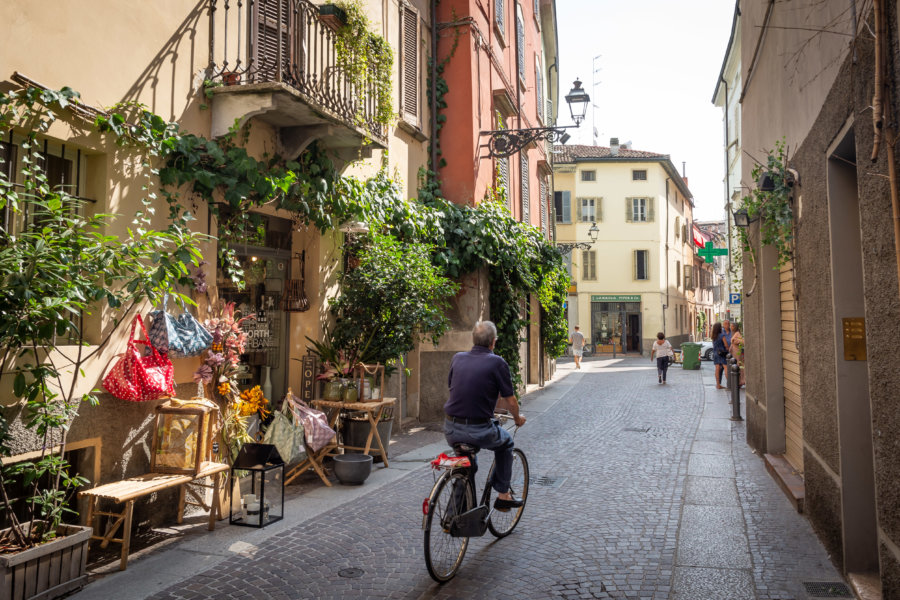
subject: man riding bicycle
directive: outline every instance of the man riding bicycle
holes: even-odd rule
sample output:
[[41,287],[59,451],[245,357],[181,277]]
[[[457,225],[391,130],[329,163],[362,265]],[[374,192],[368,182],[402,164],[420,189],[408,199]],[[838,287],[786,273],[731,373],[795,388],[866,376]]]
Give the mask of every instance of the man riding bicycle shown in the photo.
[[[473,347],[470,351],[457,353],[452,360],[448,379],[450,394],[444,409],[445,414],[444,431],[447,442],[451,445],[463,443],[495,451],[495,472],[491,486],[499,493],[493,508],[505,511],[523,506],[522,500],[514,498],[510,493],[510,483],[514,443],[509,433],[492,419],[497,406],[508,409],[517,426],[522,426],[527,420],[520,415],[518,403],[512,383],[508,364],[503,358],[493,353],[497,337],[497,328],[491,321],[479,321],[473,330]],[[477,469],[477,464],[473,464],[473,469]]]

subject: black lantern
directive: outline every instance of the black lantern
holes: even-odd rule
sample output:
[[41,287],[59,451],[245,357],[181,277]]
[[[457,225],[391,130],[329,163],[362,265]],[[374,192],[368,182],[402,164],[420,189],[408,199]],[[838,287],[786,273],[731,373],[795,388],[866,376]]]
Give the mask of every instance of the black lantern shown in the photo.
[[557,242],[556,247],[560,254],[565,255],[576,249],[587,250],[597,241],[599,234],[599,229],[596,225],[596,222],[593,222],[591,228],[587,231],[591,242]]
[[598,227],[596,226],[596,222],[593,222],[591,227],[588,232],[589,237],[594,244],[598,239],[599,231]]
[[241,449],[231,469],[230,504],[229,524],[232,524],[259,528],[282,519],[284,515],[284,496],[285,464],[274,445],[253,443],[246,443]]
[[743,229],[748,228],[751,223],[757,220],[756,218],[750,219],[748,212],[746,208],[741,208],[733,211],[733,217],[735,226]]
[[578,125],[584,120],[587,108],[590,101],[590,97],[582,87],[582,82],[576,79],[570,92],[565,96],[565,100],[569,105],[571,116],[574,122]]

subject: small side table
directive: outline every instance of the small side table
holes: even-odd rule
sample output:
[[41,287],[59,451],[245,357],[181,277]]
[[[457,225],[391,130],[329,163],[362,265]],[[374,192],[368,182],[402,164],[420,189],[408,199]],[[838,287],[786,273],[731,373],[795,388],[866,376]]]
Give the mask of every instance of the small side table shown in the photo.
[[[370,426],[365,447],[347,446],[341,443],[336,447],[348,450],[360,450],[367,454],[371,449],[381,453],[385,468],[389,467],[387,453],[377,429],[384,409],[393,406],[396,402],[396,398],[385,398],[379,401],[359,402],[348,402],[321,400],[312,400],[311,404],[316,408],[329,413],[329,425],[337,431],[337,421],[342,411],[351,411],[359,413],[365,413]],[[378,447],[373,449],[373,440]]]

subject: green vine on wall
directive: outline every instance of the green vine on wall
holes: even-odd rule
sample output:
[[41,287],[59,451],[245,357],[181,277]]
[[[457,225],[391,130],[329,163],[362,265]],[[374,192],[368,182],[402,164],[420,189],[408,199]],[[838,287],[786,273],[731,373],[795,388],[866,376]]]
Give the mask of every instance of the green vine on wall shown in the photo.
[[347,74],[356,90],[359,108],[356,115],[357,124],[363,125],[363,108],[366,103],[366,95],[371,86],[375,88],[376,97],[375,122],[388,127],[393,121],[392,73],[394,59],[392,47],[384,38],[370,31],[370,23],[360,0],[340,0],[334,3],[346,14],[346,23],[338,30],[336,42],[337,65]]

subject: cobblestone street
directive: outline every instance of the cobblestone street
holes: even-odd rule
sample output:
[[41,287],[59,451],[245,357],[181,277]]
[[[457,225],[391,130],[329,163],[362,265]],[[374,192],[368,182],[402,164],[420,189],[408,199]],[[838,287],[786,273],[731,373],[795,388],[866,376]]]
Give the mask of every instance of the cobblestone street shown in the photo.
[[[421,432],[427,444],[400,455],[393,446],[390,470],[405,470],[389,483],[375,488],[366,483],[351,499],[334,501],[345,489],[318,487],[309,494],[328,505],[309,519],[291,510],[304,502],[304,494],[289,504],[284,524],[277,533],[238,531],[221,521],[214,535],[199,535],[188,549],[175,545],[130,563],[128,571],[99,579],[73,598],[145,598],[162,599],[437,598],[578,598],[806,600],[803,581],[842,581],[804,518],[796,513],[744,439],[744,424],[731,422],[727,392],[714,390],[711,363],[704,363],[700,371],[669,370],[669,385],[658,385],[654,367],[644,358],[588,360],[580,372],[563,363],[554,383],[525,397],[523,407],[529,423],[517,433],[516,442],[528,455],[533,481],[523,518],[513,535],[498,541],[488,534],[471,542],[459,575],[444,586],[430,580],[422,556],[421,505],[434,480],[426,461],[443,448],[434,431]],[[182,562],[181,580],[164,572]],[[491,453],[479,455],[485,468]]]

